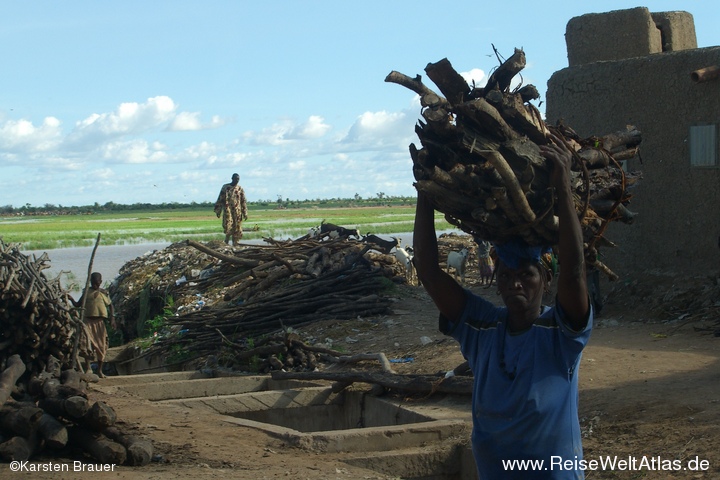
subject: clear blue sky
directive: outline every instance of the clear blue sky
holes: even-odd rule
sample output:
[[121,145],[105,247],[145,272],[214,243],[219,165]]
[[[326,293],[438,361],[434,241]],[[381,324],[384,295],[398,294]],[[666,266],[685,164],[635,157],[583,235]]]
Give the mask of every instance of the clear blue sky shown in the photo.
[[237,171],[249,200],[305,199],[387,195],[415,195],[408,144],[418,142],[413,129],[421,111],[413,92],[383,81],[392,69],[409,75],[424,74],[425,65],[447,57],[456,69],[483,84],[483,76],[497,65],[492,45],[507,58],[517,46],[525,50],[529,66],[522,72],[524,83],[536,85],[544,98],[551,73],[568,66],[564,32],[572,16],[645,6],[653,12],[684,10],[694,15],[699,47],[719,45],[720,6],[714,2],[653,1],[643,4],[626,1],[510,1],[491,3],[477,1],[371,0],[360,2],[297,0],[254,1],[224,0],[27,1],[1,0],[0,5],[0,205],[78,205],[114,203],[214,201],[221,186]]

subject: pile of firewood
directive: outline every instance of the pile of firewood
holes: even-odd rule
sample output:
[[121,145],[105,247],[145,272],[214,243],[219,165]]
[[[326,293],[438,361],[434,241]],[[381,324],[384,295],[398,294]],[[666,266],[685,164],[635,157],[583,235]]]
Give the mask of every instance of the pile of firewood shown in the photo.
[[61,363],[51,356],[48,360],[46,370],[30,379],[27,383],[18,388],[19,381],[25,373],[25,365],[17,354],[8,358],[0,375],[0,459],[7,461],[24,461],[38,454],[60,456],[87,455],[101,463],[108,464],[141,466],[150,463],[154,448],[149,440],[136,436],[126,434],[116,426],[117,415],[113,409],[104,402],[89,402],[86,391],[87,383],[97,381],[97,376],[70,369],[61,370]]
[[[190,293],[221,288],[222,299],[199,309],[189,309],[168,320],[173,333],[159,338],[146,354],[153,355],[175,351],[189,352],[193,358],[202,358],[220,352],[223,364],[236,364],[258,355],[264,359],[265,365],[273,368],[312,369],[316,366],[313,352],[285,342],[274,342],[261,351],[253,351],[262,337],[293,327],[298,327],[312,322],[333,319],[339,320],[387,313],[390,309],[390,300],[379,293],[388,286],[382,279],[396,276],[399,267],[393,256],[370,252],[372,245],[345,239],[321,241],[303,239],[283,242],[268,240],[269,246],[248,246],[236,250],[234,255],[223,254],[205,245],[188,241],[193,247],[223,260],[221,264],[213,266],[214,274],[188,283],[181,288],[191,289]],[[285,364],[281,366],[270,358],[271,354],[282,354]],[[174,295],[181,295],[180,289],[174,288]],[[288,356],[288,349],[297,350]]]
[[[370,251],[373,245],[344,238],[323,241],[303,239],[280,241],[265,238],[268,245],[248,245],[230,255],[224,255],[202,244],[188,240],[187,244],[210,255],[220,259],[224,262],[212,277],[198,282],[198,286],[221,285],[228,288],[224,294],[224,300],[231,302],[240,300],[245,304],[258,301],[267,296],[274,296],[276,287],[286,282],[295,283],[318,280],[328,273],[359,267],[360,271],[367,273],[366,277],[378,276],[391,278],[397,274],[399,267],[393,256],[378,254]],[[356,285],[355,290],[362,290]],[[308,290],[310,285],[304,285]]]
[[555,214],[555,195],[550,182],[552,164],[541,155],[539,145],[549,144],[551,131],[574,152],[574,179],[572,187],[576,198],[576,209],[581,219],[588,261],[611,276],[613,272],[597,261],[597,247],[613,245],[602,236],[608,223],[616,220],[631,223],[635,214],[626,209],[631,196],[627,191],[641,176],[637,173],[626,173],[618,162],[636,156],[642,135],[633,127],[601,137],[581,138],[566,126],[548,127],[531,101],[540,97],[537,90],[532,84],[510,90],[511,81],[525,67],[525,56],[522,50],[517,51],[494,71],[483,88],[470,86],[446,59],[426,65],[425,72],[444,96],[439,95],[423,84],[419,75],[412,78],[393,70],[385,81],[402,85],[420,95],[423,120],[415,128],[423,148],[410,145],[416,189],[428,195],[436,209],[444,213],[448,222],[477,237],[500,244],[519,237],[529,245],[556,246],[558,235],[558,220]]
[[[171,298],[172,307],[189,322],[210,316],[248,318],[243,312],[252,311],[255,318],[265,318],[267,322],[259,322],[265,333],[280,327],[280,319],[288,326],[300,317],[302,322],[312,320],[312,315],[302,316],[297,313],[314,313],[312,305],[306,303],[280,302],[278,296],[285,287],[313,290],[304,300],[317,296],[318,318],[322,318],[323,311],[331,312],[335,303],[338,313],[361,315],[368,314],[377,307],[366,302],[343,305],[343,297],[323,294],[333,293],[333,287],[323,281],[324,274],[348,267],[363,267],[362,272],[355,270],[351,275],[364,277],[358,285],[349,285],[350,278],[339,271],[336,284],[339,294],[345,287],[352,287],[356,293],[353,300],[363,297],[363,290],[376,290],[380,277],[396,282],[402,281],[404,269],[393,256],[379,253],[369,243],[343,238],[321,241],[317,239],[301,238],[294,240],[279,241],[265,238],[266,245],[244,244],[234,248],[220,242],[199,243],[191,240],[180,242],[125,264],[109,290],[126,342],[145,334],[146,321],[164,313]],[[325,290],[314,290],[315,283]]]
[[49,281],[41,271],[49,267],[47,254],[32,259],[20,252],[17,246],[7,245],[0,241],[0,459],[6,461],[24,461],[37,454],[50,455],[71,455],[79,452],[90,456],[101,463],[114,464],[143,465],[149,462],[152,455],[152,446],[149,441],[125,434],[115,425],[116,415],[112,408],[102,402],[91,403],[86,392],[87,384],[98,380],[97,376],[76,370],[79,357],[89,355],[87,343],[80,341],[82,328],[78,314],[68,306],[67,293],[60,286],[59,278]]
[[0,238],[0,364],[14,354],[18,354],[27,367],[30,375],[37,374],[45,370],[47,359],[51,355],[60,361],[63,367],[70,368],[77,362],[77,357],[87,354],[87,342],[75,341],[82,330],[79,316],[72,310],[65,291],[61,287],[59,278],[48,280],[42,271],[50,267],[47,253],[38,258],[22,254],[17,245],[5,244]]

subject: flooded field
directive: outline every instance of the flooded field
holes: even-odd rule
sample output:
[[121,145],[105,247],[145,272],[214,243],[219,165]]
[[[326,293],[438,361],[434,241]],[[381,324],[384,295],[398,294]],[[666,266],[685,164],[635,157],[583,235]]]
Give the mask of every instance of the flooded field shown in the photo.
[[[23,251],[24,254],[40,256],[46,251],[50,259],[50,268],[44,271],[47,278],[54,278],[64,272],[62,279],[62,284],[67,287],[72,280],[84,286],[84,284],[93,247],[77,247],[75,248],[68,248],[45,250],[33,250]],[[102,273],[104,283],[110,283],[118,274],[120,269],[125,263],[149,252],[167,247],[170,243],[146,243],[148,244],[99,246],[94,257],[92,270]],[[67,273],[73,274],[68,277]]]

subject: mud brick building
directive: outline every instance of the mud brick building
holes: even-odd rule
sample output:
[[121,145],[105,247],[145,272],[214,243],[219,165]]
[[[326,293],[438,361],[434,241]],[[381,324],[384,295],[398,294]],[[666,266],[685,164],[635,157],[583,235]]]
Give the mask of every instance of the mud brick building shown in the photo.
[[619,275],[648,268],[679,272],[718,270],[720,266],[720,149],[718,142],[720,119],[720,78],[711,74],[707,79],[699,71],[708,67],[720,67],[720,46],[698,48],[693,17],[687,12],[652,13],[645,7],[585,15],[571,19],[565,28],[569,67],[555,73],[548,82],[546,117],[550,125],[561,119],[581,136],[600,135],[622,129],[628,124],[635,125],[642,132],[641,159],[628,160],[627,170],[642,170],[644,179],[634,190],[629,209],[639,214],[631,226],[614,221],[605,235],[619,247],[602,249],[606,260]]

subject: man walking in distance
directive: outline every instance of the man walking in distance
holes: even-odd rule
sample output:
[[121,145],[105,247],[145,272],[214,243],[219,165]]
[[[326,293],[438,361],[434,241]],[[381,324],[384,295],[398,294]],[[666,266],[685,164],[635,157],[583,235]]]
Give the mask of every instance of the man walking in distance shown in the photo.
[[247,220],[247,208],[246,199],[243,188],[239,184],[239,174],[233,173],[231,183],[224,184],[221,189],[217,200],[214,206],[214,211],[219,219],[222,214],[222,224],[225,235],[225,243],[229,243],[231,238],[234,246],[239,242],[243,235],[241,224],[243,220]]

